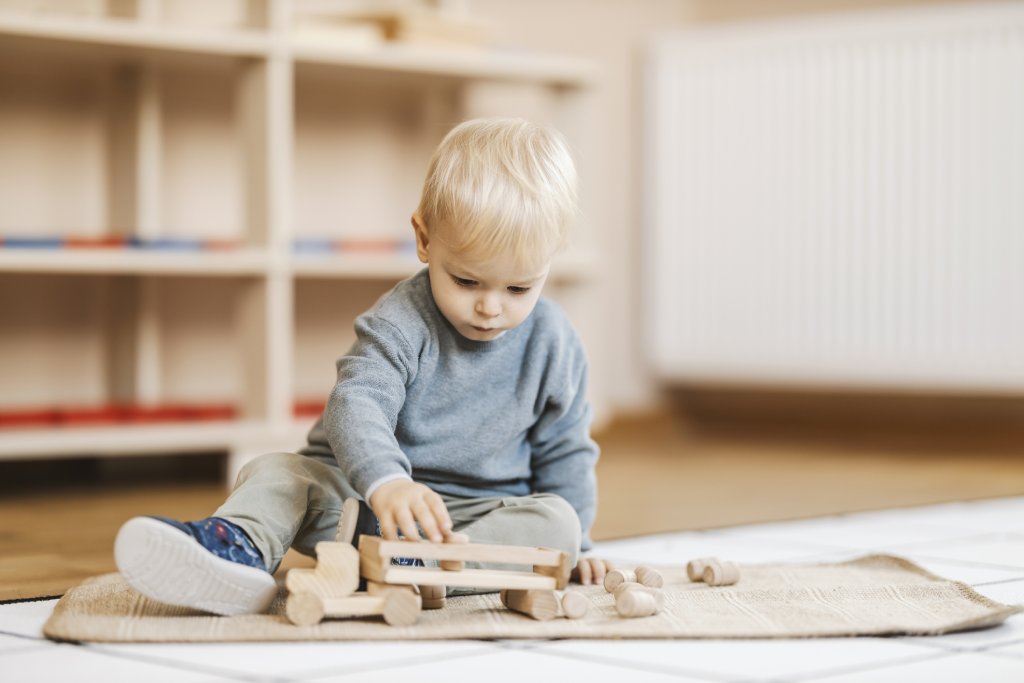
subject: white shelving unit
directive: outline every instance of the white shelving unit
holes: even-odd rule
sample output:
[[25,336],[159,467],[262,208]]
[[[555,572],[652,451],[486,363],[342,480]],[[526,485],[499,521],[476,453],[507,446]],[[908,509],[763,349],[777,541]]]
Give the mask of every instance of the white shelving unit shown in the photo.
[[[459,121],[479,115],[522,115],[551,122],[566,132],[583,163],[586,153],[588,90],[596,78],[589,63],[528,54],[390,45],[351,47],[302,43],[291,31],[295,10],[287,0],[225,2],[212,6],[194,0],[68,1],[53,12],[28,11],[28,2],[0,2],[0,228],[0,346],[0,411],[111,403],[214,402],[237,406],[237,421],[114,426],[0,427],[0,459],[224,450],[232,454],[232,471],[251,454],[299,446],[312,418],[294,418],[295,402],[323,399],[333,382],[333,360],[352,343],[352,319],[392,285],[420,268],[410,250],[307,253],[293,248],[297,241],[335,240],[398,241],[412,236],[408,222],[430,154],[446,130]],[[581,245],[556,263],[552,293],[569,308],[587,305],[594,249]],[[95,246],[109,235],[166,248]],[[49,248],[40,239],[96,240],[93,246]],[[217,246],[198,250],[180,247],[198,240]]]

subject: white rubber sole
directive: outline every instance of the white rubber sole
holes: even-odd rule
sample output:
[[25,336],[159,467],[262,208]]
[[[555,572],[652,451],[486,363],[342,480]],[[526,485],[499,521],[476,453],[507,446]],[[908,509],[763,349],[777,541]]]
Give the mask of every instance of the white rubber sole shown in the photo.
[[130,586],[148,598],[167,604],[201,610],[221,615],[254,614],[264,612],[277,594],[277,584],[271,575],[265,571],[220,558],[208,551],[189,535],[166,523],[147,517],[137,517],[129,520],[119,529],[114,548],[115,562],[121,574]]

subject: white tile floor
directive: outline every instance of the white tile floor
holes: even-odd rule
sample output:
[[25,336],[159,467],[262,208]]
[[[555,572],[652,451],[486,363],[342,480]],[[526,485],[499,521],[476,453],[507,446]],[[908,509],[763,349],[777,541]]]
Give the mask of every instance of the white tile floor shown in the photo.
[[[228,681],[433,681],[487,683],[559,680],[610,681],[899,681],[1024,681],[1024,615],[1016,616],[998,628],[931,638],[874,638],[766,641],[477,641],[195,645],[76,645],[51,643],[40,635],[55,600],[0,605],[0,679],[7,681],[99,681],[193,682]],[[1024,603],[1024,497],[747,526],[713,531],[660,535],[600,544],[597,553],[626,563],[675,562],[702,555],[721,555],[744,562],[805,561],[846,558],[876,551],[905,555],[940,575],[971,583],[980,592],[1004,603]]]

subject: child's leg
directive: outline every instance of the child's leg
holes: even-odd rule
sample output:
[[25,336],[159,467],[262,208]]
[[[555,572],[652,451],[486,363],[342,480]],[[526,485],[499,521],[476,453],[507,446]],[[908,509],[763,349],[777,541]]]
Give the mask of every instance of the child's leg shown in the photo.
[[114,553],[121,574],[136,590],[157,601],[224,614],[240,614],[264,611],[278,591],[272,575],[290,544],[310,555],[319,540],[333,540],[344,496],[355,494],[333,461],[289,453],[275,453],[259,457],[243,469],[232,493],[211,519],[183,523],[164,518],[138,517],[127,521],[119,531]]
[[[445,500],[455,530],[468,535],[471,542],[492,544],[543,547],[564,551],[569,554],[572,567],[577,562],[581,540],[581,530],[578,515],[569,503],[559,496],[552,494],[535,494],[530,496],[475,499],[463,499],[445,496]],[[511,565],[467,563],[467,566],[488,569],[522,570],[523,566]],[[479,592],[448,589],[450,594]]]
[[282,452],[263,455],[246,465],[241,471],[232,493],[214,514],[242,528],[260,551],[270,572],[276,571],[287,549],[291,547],[304,554],[312,556],[317,542],[335,540],[341,507],[345,499],[357,495],[333,459],[322,458]]

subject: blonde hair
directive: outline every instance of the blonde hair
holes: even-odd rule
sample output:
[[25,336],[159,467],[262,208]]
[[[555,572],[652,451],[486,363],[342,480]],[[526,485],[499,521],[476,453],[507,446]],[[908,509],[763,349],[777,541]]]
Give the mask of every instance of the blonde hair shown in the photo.
[[569,230],[576,213],[576,170],[565,141],[559,133],[521,119],[492,118],[466,121],[450,131],[436,150],[429,165],[417,213],[432,238],[441,238],[454,252],[486,257],[511,253],[521,265],[535,266],[549,259],[567,243]]

